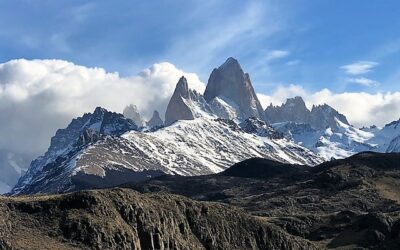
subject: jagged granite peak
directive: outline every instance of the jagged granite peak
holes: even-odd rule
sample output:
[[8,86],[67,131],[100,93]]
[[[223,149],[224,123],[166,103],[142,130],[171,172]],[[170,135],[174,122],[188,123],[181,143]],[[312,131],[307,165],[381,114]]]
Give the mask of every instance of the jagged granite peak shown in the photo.
[[155,109],[151,118],[147,123],[147,127],[148,126],[151,128],[162,127],[164,124],[163,120],[161,119],[158,111],[156,110]]
[[82,117],[74,118],[68,126],[64,129],[58,129],[55,135],[51,139],[50,147],[45,154],[32,161],[26,174],[20,178],[17,184],[13,189],[12,192],[16,192],[27,183],[29,183],[38,173],[42,171],[45,166],[56,161],[59,157],[69,153],[80,146],[97,141],[101,135],[113,135],[118,136],[128,131],[134,130],[138,129],[137,125],[131,120],[118,113],[112,112],[98,106],[93,113],[85,113]]
[[347,125],[350,125],[345,116],[330,106],[326,104],[322,104],[324,105],[316,105],[318,106],[313,105],[311,112],[310,119],[310,123],[313,127],[314,128],[320,130],[328,128],[333,128],[331,129],[335,130],[339,127],[338,126],[336,119],[343,123]]
[[310,120],[310,112],[307,108],[304,101],[301,96],[297,96],[293,98],[288,98],[285,103],[280,106],[273,106],[272,103],[266,108],[265,113],[265,119],[270,123],[287,122],[289,121],[301,123],[308,123]]
[[127,106],[126,106],[123,111],[123,115],[127,118],[128,118],[134,121],[135,124],[140,127],[143,127],[145,124],[144,120],[141,115],[136,105],[131,104]]
[[238,61],[230,56],[219,68],[215,68],[210,75],[204,95],[205,100],[209,103],[215,98],[218,97],[227,98],[235,103],[239,108],[239,118],[244,119],[251,117],[256,117],[262,119],[264,118],[263,109],[253,88],[249,75],[243,71]]
[[165,116],[165,125],[170,125],[176,121],[181,120],[193,120],[195,117],[195,113],[192,108],[192,104],[190,91],[188,85],[186,78],[183,75],[179,80],[177,84],[173,94],[168,104]]

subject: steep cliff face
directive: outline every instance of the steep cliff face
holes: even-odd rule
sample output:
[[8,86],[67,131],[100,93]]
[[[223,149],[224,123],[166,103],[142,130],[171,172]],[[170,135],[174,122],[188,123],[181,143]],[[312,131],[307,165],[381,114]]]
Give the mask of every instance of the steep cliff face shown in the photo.
[[310,112],[307,108],[304,101],[300,96],[295,96],[297,97],[287,99],[286,103],[282,104],[282,106],[273,106],[272,104],[266,108],[265,112],[265,116],[266,120],[270,123],[274,123],[285,122],[290,121],[300,123],[310,123]]
[[145,250],[154,249],[317,249],[309,241],[289,235],[279,228],[232,207],[213,203],[199,202],[179,196],[167,194],[147,194],[143,195],[129,189],[116,189],[112,190],[89,191],[58,196],[46,196],[15,198],[0,198],[0,249],[141,249]]
[[170,125],[176,121],[181,120],[193,120],[195,117],[195,112],[192,106],[193,106],[191,98],[190,92],[187,81],[185,77],[181,77],[177,84],[174,92],[168,104],[165,116],[165,123],[167,126]]
[[266,108],[265,112],[265,116],[266,120],[270,123],[276,123],[289,122],[309,124],[311,125],[311,127],[317,130],[324,130],[328,128],[335,130],[339,128],[337,122],[337,120],[347,125],[350,125],[346,117],[330,106],[326,104],[312,107],[311,111],[307,108],[304,101],[300,96],[297,96],[293,98],[288,98],[286,102],[280,106],[273,106],[272,104]]
[[320,130],[328,128],[335,130],[339,128],[337,120],[344,124],[349,125],[349,123],[344,115],[339,113],[339,112],[330,106],[326,104],[323,105],[313,106],[311,111],[310,118],[310,123],[315,129]]
[[238,117],[244,119],[251,117],[263,119],[264,115],[262,107],[256,95],[248,74],[244,73],[238,61],[233,58],[228,58],[225,63],[218,68],[214,69],[210,75],[204,95],[205,100],[210,103],[214,98],[219,97],[222,99],[227,99],[234,103],[238,106]]

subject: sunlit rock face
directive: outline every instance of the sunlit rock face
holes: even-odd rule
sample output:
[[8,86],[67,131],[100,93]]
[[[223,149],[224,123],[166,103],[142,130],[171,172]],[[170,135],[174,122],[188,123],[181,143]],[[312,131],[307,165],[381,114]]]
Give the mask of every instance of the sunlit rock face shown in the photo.
[[204,95],[205,100],[210,103],[214,98],[218,97],[222,99],[228,99],[233,102],[238,106],[238,114],[239,118],[244,119],[251,117],[254,117],[263,119],[264,115],[262,107],[256,95],[248,74],[243,71],[238,61],[233,58],[228,58],[224,64],[213,70],[209,78],[207,86]]

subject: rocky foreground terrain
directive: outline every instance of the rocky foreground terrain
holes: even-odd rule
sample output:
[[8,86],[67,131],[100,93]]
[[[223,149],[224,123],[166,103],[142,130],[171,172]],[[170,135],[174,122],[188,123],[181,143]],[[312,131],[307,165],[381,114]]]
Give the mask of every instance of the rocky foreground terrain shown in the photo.
[[285,164],[265,159],[255,158],[237,164],[222,173],[214,175],[189,177],[165,176],[148,181],[145,185],[141,184],[126,185],[143,192],[168,192],[179,194],[199,200],[221,202],[243,208],[252,215],[266,220],[270,223],[277,225],[293,236],[299,236],[312,242],[319,248],[360,249],[400,249],[400,153],[384,154],[364,152],[346,159],[327,162],[312,168],[306,166]]
[[108,189],[110,190],[85,191],[62,195],[24,197],[12,198],[0,198],[0,249],[317,249],[312,243],[299,237],[292,236],[263,218],[259,218],[249,215],[240,209],[222,204],[196,201],[180,196],[168,194],[141,194],[135,191],[127,189]]
[[327,162],[314,167],[281,163],[269,159],[254,158],[241,162],[218,174],[199,176],[162,176],[140,183],[126,184],[120,188],[86,191],[57,195],[0,197],[0,249],[400,249],[400,153],[385,154],[365,152],[346,159]]

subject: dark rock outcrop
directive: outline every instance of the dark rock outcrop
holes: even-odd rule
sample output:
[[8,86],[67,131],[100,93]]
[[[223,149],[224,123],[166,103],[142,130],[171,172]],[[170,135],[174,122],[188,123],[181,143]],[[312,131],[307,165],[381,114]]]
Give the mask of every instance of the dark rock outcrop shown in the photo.
[[308,241],[288,234],[278,227],[262,220],[249,215],[236,208],[219,204],[194,201],[183,197],[167,194],[149,194],[143,195],[131,190],[121,189],[92,191],[75,193],[59,196],[47,196],[12,198],[0,198],[0,249],[150,249],[289,249],[317,249],[314,245]]
[[146,182],[140,185],[126,185],[142,192],[157,192],[161,191],[184,195],[195,199],[216,202],[221,202],[240,207],[254,215],[265,217],[270,222],[280,227],[289,233],[309,240],[318,245],[320,249],[330,248],[353,249],[361,248],[372,249],[400,249],[400,153],[381,154],[381,153],[364,152],[342,160],[335,160],[313,167],[285,164],[265,159],[250,159],[236,164],[222,173],[214,175],[189,177],[175,176],[163,176]]

